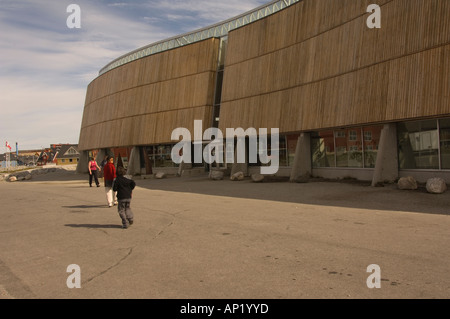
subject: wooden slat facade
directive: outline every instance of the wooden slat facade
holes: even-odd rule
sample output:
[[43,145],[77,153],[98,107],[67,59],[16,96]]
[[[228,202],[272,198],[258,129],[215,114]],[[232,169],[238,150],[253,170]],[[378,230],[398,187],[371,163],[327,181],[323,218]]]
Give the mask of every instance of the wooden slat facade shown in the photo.
[[305,0],[278,13],[229,33],[220,119],[220,129],[241,127],[268,128],[279,128],[281,133],[304,131],[335,127],[367,124],[418,118],[450,115],[450,0],[391,0],[375,1],[381,8],[381,29],[369,29],[366,24],[368,16],[367,7],[374,0]]
[[[279,128],[281,133],[298,132],[428,117],[450,116],[450,0],[379,0],[375,2],[381,6],[381,29],[369,29],[366,24],[369,14],[365,11],[374,0],[304,0],[275,14],[230,32],[228,38],[222,94],[219,128],[224,132],[229,128]],[[90,84],[87,91],[79,143],[79,150],[171,143],[171,132],[178,127],[185,127],[192,132],[194,120],[201,120],[208,125],[211,121],[220,39],[211,39],[163,52],[131,62],[101,75]]]
[[161,143],[171,143],[171,132],[178,127],[185,127],[193,131],[194,120],[202,120],[206,123],[211,123],[212,117],[212,110],[219,45],[219,39],[209,39],[197,43],[157,54],[132,62],[110,71],[96,78],[88,87],[80,134],[79,149],[83,150],[140,145],[149,145]]

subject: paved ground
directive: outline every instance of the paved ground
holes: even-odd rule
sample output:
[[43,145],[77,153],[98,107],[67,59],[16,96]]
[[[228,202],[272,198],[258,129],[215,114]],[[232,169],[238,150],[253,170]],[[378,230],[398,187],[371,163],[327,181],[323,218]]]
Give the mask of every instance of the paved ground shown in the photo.
[[[392,186],[376,188],[357,183],[317,182],[302,184],[279,182],[257,184],[249,182],[211,181],[204,177],[169,178],[164,180],[138,180],[132,203],[137,222],[130,229],[122,230],[116,208],[107,208],[104,188],[88,188],[87,175],[78,175],[72,171],[34,176],[32,180],[12,183],[0,182],[1,205],[0,214],[0,298],[137,298],[192,299],[267,298],[271,299],[338,298],[450,298],[450,220],[449,216],[450,194],[432,195],[422,191],[401,191]],[[81,289],[68,289],[67,284],[67,266],[78,264],[81,270]],[[367,266],[378,264],[381,270],[381,289],[368,289],[366,282],[368,277]]]

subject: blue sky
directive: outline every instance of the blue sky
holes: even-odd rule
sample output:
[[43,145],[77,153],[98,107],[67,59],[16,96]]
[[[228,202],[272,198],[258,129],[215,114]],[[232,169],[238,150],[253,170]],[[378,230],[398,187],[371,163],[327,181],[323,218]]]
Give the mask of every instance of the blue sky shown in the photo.
[[[159,0],[114,1],[102,0],[0,0],[0,153],[4,153],[6,140],[15,149],[15,142],[19,144],[19,149],[40,149],[54,143],[78,143],[79,134],[87,85],[97,76],[100,69],[116,58],[133,50],[158,41],[217,23],[272,1],[269,0],[173,0],[169,1]],[[71,4],[77,4],[81,10],[81,29],[68,29],[66,22],[69,15],[66,8]]]

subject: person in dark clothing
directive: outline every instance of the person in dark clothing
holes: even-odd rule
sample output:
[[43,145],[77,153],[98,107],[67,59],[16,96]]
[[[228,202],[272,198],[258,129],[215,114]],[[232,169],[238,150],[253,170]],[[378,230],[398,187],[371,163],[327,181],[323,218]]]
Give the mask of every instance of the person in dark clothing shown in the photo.
[[118,211],[119,215],[122,220],[122,228],[126,229],[133,224],[134,220],[134,215],[130,207],[132,195],[132,192],[136,185],[134,181],[125,177],[126,171],[122,166],[117,169],[117,177],[114,183],[113,190],[115,192],[117,192],[118,206]]
[[108,161],[108,155],[106,155],[103,160],[100,164],[100,167],[101,169],[99,173],[99,178],[103,178],[104,177],[103,174],[103,170]]

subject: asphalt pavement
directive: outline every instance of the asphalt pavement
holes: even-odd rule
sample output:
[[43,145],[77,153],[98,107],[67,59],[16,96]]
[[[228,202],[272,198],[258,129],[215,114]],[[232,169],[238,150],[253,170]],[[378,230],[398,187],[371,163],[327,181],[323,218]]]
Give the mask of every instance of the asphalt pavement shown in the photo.
[[73,170],[33,176],[30,181],[0,182],[1,205],[0,219],[0,298],[7,299],[131,299],[317,299],[421,299],[450,297],[450,221],[449,214],[450,192],[440,195],[427,194],[422,188],[416,191],[400,191],[393,184],[374,188],[362,183],[315,181],[304,184],[275,181],[256,184],[249,181],[211,181],[206,176],[136,180],[137,184],[131,204],[136,221],[129,229],[123,230],[116,206],[108,209],[104,187],[88,187],[88,175],[78,175]]

